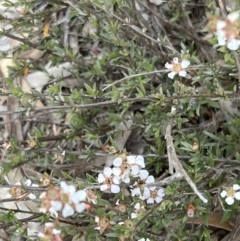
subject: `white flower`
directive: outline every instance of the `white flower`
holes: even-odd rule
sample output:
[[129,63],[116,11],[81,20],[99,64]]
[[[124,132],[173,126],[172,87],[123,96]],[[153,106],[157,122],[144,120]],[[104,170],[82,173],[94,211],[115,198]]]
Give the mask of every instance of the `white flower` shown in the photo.
[[[133,186],[135,186],[135,188],[131,190],[132,197],[133,196],[137,196],[143,200],[147,199],[143,196],[141,191],[142,189],[144,194],[145,192],[145,196],[149,189],[149,188],[147,187],[142,188],[141,185],[146,184],[154,183],[155,181],[154,177],[153,176],[149,176],[149,174],[147,170],[140,170],[139,173],[139,178],[138,182],[135,182]],[[150,188],[150,189],[153,188],[153,191],[155,187],[151,187]]]
[[166,195],[165,194],[163,189],[158,189],[157,191],[156,187],[152,187],[148,188],[144,188],[144,192],[142,197],[139,197],[143,200],[146,200],[147,198],[147,203],[151,204],[155,202],[154,201],[157,203],[159,203],[164,199],[162,198]]
[[148,239],[142,238],[137,241],[150,241],[150,239],[146,238]]
[[236,12],[229,14],[226,21],[220,20],[217,21],[216,32],[217,37],[218,41],[218,44],[221,46],[227,45],[227,47],[231,50],[236,50],[238,49],[240,45],[240,41],[238,40],[239,34],[239,12]]
[[240,191],[236,192],[238,190],[240,190],[240,186],[238,184],[234,184],[234,185],[226,190],[223,190],[220,195],[221,195],[222,198],[226,198],[225,200],[228,205],[232,205],[234,203],[234,199],[239,200],[240,200]]
[[184,77],[188,74],[187,73],[186,70],[183,69],[185,69],[190,65],[190,61],[186,60],[178,61],[180,60],[176,57],[175,57],[172,62],[173,63],[169,64],[168,61],[165,65],[166,68],[172,71],[168,74],[169,79],[170,78],[173,79],[175,75],[179,74],[177,75]]
[[134,176],[138,175],[140,169],[144,167],[145,167],[144,158],[140,155],[136,156],[127,156],[126,160],[124,160],[120,157],[115,158],[113,161],[113,165],[115,166],[113,169],[113,174],[117,176],[120,176],[123,182],[128,183],[130,182],[130,175]]
[[113,175],[113,169],[112,169],[109,167],[105,167],[103,173],[99,173],[98,178],[98,182],[100,183],[104,183],[100,186],[100,190],[102,191],[106,191],[110,189],[112,193],[119,193],[120,191],[120,187],[118,186],[120,183],[120,177]]

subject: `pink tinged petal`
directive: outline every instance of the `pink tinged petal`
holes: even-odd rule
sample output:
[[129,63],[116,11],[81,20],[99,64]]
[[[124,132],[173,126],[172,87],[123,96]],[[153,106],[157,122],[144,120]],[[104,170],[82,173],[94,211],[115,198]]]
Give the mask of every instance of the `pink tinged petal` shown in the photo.
[[120,176],[122,171],[121,170],[120,168],[116,167],[115,167],[112,169],[113,175]]
[[175,72],[170,72],[169,74],[168,72],[168,77],[172,79],[173,79],[176,74]]
[[136,164],[143,168],[145,167],[144,159],[143,156],[139,155],[136,157]]
[[153,198],[149,198],[147,201],[147,203],[151,204],[154,203],[154,199]]
[[98,183],[103,183],[104,182],[106,178],[105,177],[102,173],[99,173],[98,178]]
[[181,67],[183,68],[187,68],[190,64],[190,61],[186,60],[183,60],[181,63]]
[[136,162],[136,156],[127,156],[127,163],[131,165],[135,164]]
[[168,63],[167,63],[165,64],[165,68],[170,69],[174,68],[173,67],[173,65]]
[[35,195],[31,193],[30,193],[28,197],[30,197],[28,198],[32,200],[36,199],[36,195]]
[[232,205],[234,203],[234,199],[231,197],[227,197],[225,200],[228,205]]
[[110,177],[112,174],[112,169],[109,167],[105,167],[103,172],[106,177]]
[[52,201],[50,202],[52,207],[55,211],[60,211],[62,208],[62,203],[59,201]]
[[157,202],[155,203],[159,203],[164,199],[162,197],[156,197],[155,201]]
[[228,17],[228,20],[232,21],[230,22],[235,22],[239,17],[239,12],[237,12],[239,11],[228,14],[227,19]]
[[182,70],[179,72],[179,76],[185,77],[187,74],[188,73],[184,70]]
[[62,214],[64,218],[71,216],[74,214],[74,209],[72,208],[73,207],[68,204],[65,204],[65,205],[62,211]]
[[78,213],[82,213],[85,209],[85,204],[84,203],[80,203],[76,205],[75,208]]
[[240,200],[240,192],[236,192],[234,195],[234,197],[238,200]]
[[148,176],[148,178],[146,180],[146,184],[153,183],[155,182],[155,180],[153,176],[152,175]]
[[239,190],[240,190],[240,186],[238,184],[234,184],[233,186],[233,190],[236,190],[234,191]]
[[135,189],[131,190],[131,194],[133,197],[136,196],[140,196],[141,194],[140,188],[133,188]]
[[131,169],[131,175],[135,176],[139,174],[140,169],[138,165],[133,165]]
[[220,195],[222,198],[226,197],[227,195],[227,191],[225,190],[223,190]]
[[120,184],[120,178],[118,176],[114,176],[113,179],[113,183],[116,184]]
[[165,194],[163,189],[159,189],[157,193],[159,197],[164,197],[165,195]]
[[219,20],[217,23],[217,27],[216,25],[217,31],[220,30],[221,30],[226,27],[226,21]]
[[114,193],[119,193],[120,191],[120,187],[117,185],[112,184],[111,187],[111,192]]
[[118,157],[113,160],[113,164],[116,168],[117,167],[121,166],[123,161],[122,158]]
[[177,57],[175,57],[174,59],[173,57],[173,62],[174,64],[178,64],[179,61]]
[[100,186],[100,190],[103,191],[109,190],[108,189],[108,185],[104,184]]
[[239,41],[236,39],[232,39],[228,42],[227,47],[231,50],[237,50],[239,47]]
[[149,174],[147,170],[140,170],[139,172],[139,176],[141,180],[143,180],[148,179],[146,178],[150,175]]

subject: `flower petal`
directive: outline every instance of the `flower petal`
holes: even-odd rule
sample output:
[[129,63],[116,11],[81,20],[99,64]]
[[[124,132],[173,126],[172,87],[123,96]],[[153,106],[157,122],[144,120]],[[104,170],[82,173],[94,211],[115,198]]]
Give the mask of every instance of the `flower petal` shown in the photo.
[[231,50],[237,50],[239,47],[239,41],[236,39],[232,39],[228,42],[227,47]]
[[153,198],[149,198],[148,200],[147,198],[147,203],[151,204],[154,203],[154,199]]
[[158,196],[157,198],[156,196],[156,200],[155,198],[156,203],[160,203],[163,199],[162,197]]
[[110,177],[112,174],[112,169],[109,167],[105,167],[103,172],[106,177]]
[[32,200],[36,199],[36,195],[35,195],[31,193],[30,193],[28,197],[30,197],[28,198]]
[[170,69],[174,68],[173,67],[173,65],[168,63],[168,61],[165,65],[165,68]]
[[164,197],[165,195],[165,194],[163,189],[159,189],[157,193],[159,197]]
[[217,27],[216,25],[217,31],[220,30],[221,30],[226,27],[227,24],[226,21],[219,20],[218,22],[217,20]]
[[232,205],[234,203],[234,199],[231,197],[227,197],[225,200],[228,205]]
[[76,205],[75,208],[78,213],[82,213],[85,209],[85,204],[84,203],[80,203]]
[[62,211],[62,214],[64,218],[71,216],[74,214],[74,209],[72,207],[72,205],[71,207],[68,203],[66,204],[65,205]]
[[118,176],[114,176],[113,179],[113,183],[116,184],[120,184],[120,178]]
[[146,180],[146,184],[150,183],[154,183],[155,181],[154,177],[152,175],[148,176],[148,178]]
[[186,60],[183,60],[181,63],[181,67],[183,68],[187,68],[190,64],[190,61]]
[[178,64],[179,62],[179,60],[176,56],[174,59],[173,57],[173,62],[174,64]]
[[120,176],[122,171],[119,167],[113,167],[112,170],[113,175]]
[[136,156],[127,156],[127,163],[131,165],[135,164],[136,162]]
[[227,191],[225,190],[223,190],[220,195],[222,198],[226,197],[227,195]]
[[140,188],[135,188],[131,190],[131,194],[133,197],[136,196],[140,196],[141,194]]
[[175,72],[170,72],[169,74],[168,72],[168,77],[172,79],[173,79],[176,74]]
[[136,164],[143,168],[145,167],[144,159],[143,156],[139,155],[136,157]]
[[182,70],[179,72],[179,76],[185,77],[187,74],[188,73],[184,70]]
[[131,168],[131,175],[136,176],[140,173],[139,172],[140,169],[138,165],[133,165]]
[[232,21],[230,22],[235,22],[239,17],[239,11],[238,11],[236,12],[235,12],[228,14],[227,19],[228,17],[228,20]]
[[233,190],[240,190],[240,186],[237,184],[233,184]]
[[111,192],[114,193],[119,193],[120,191],[120,187],[117,185],[112,184],[111,187]]
[[123,161],[122,158],[118,157],[113,160],[113,164],[116,168],[117,167],[121,166]]
[[234,196],[237,200],[240,200],[240,192],[236,192]]
[[103,183],[104,182],[106,178],[105,177],[102,173],[99,173],[98,176],[98,183]]
[[104,184],[100,186],[100,190],[103,191],[109,190],[108,189],[108,185]]
[[62,208],[62,203],[59,201],[55,201],[53,200],[50,202],[52,207],[55,211],[60,211]]
[[80,202],[81,201],[82,201],[86,200],[87,196],[87,192],[83,190],[80,190],[71,195],[71,201],[76,204]]
[[148,175],[149,177],[149,172],[146,170],[140,170],[139,172],[139,176],[141,180],[143,180],[147,179]]

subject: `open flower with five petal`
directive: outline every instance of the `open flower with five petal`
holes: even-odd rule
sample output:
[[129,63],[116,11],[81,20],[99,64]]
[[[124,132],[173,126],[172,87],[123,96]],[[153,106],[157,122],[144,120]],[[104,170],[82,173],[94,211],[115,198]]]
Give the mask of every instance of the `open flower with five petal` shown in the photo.
[[117,174],[117,171],[114,169],[109,168],[111,167],[105,167],[103,173],[99,173],[98,178],[98,182],[103,184],[100,186],[100,190],[102,191],[106,191],[109,190],[113,193],[119,193],[120,191],[120,186],[119,188],[120,181],[120,177],[113,174]]
[[222,198],[225,198],[225,200],[228,205],[232,205],[234,203],[234,199],[239,200],[240,200],[240,191],[237,190],[240,190],[240,186],[238,184],[234,184],[232,187],[228,188],[227,189],[222,191],[220,195],[221,195]]
[[186,60],[178,61],[180,60],[177,57],[173,58],[172,64],[171,62],[169,65],[168,61],[165,65],[165,67],[171,71],[172,72],[168,73],[168,77],[172,79],[173,79],[175,75],[178,75],[184,77],[188,74],[187,73],[185,69],[190,65],[190,61]]

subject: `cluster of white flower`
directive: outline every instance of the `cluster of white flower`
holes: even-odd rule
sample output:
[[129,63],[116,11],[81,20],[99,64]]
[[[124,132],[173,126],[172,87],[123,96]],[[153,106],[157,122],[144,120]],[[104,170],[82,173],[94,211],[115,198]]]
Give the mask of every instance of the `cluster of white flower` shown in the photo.
[[166,65],[164,66],[172,72],[168,73],[168,77],[172,79],[173,79],[175,75],[178,75],[184,77],[188,74],[187,73],[185,69],[190,65],[190,61],[186,60],[179,61],[179,60],[176,56],[171,63],[166,62],[168,63],[164,64]]
[[99,173],[98,177],[98,181],[101,185],[100,188],[101,191],[105,191],[109,190],[113,193],[118,193],[120,192],[120,188],[119,186],[121,182],[128,183],[130,182],[130,176],[135,177],[137,177],[141,168],[145,167],[144,160],[144,159],[141,155],[137,156],[125,156],[123,155],[118,157],[113,160],[113,168],[107,167],[105,167],[103,173]]
[[121,155],[113,160],[113,168],[105,167],[103,173],[99,173],[98,178],[98,182],[101,184],[100,189],[102,191],[110,191],[113,193],[120,193],[120,183],[122,182],[126,183],[130,183],[130,177],[139,178],[134,184],[131,191],[133,196],[137,196],[143,200],[147,200],[147,203],[154,203],[154,201],[158,203],[162,201],[162,199],[165,194],[163,189],[158,189],[154,186],[150,187],[146,187],[145,184],[154,183],[154,177],[149,175],[148,171],[144,169],[145,165],[144,159],[142,155],[134,156],[133,155],[127,156]]
[[80,213],[84,211],[85,209],[85,205],[84,201],[85,201],[87,197],[87,193],[85,190],[81,190],[77,191],[75,187],[71,185],[67,185],[66,182],[62,181],[61,183],[60,181],[60,187],[52,186],[49,187],[48,190],[40,195],[41,203],[40,212],[45,213],[49,212],[50,214],[57,218],[59,210],[61,213],[62,211],[62,216],[66,218],[67,217],[72,215],[76,212]]
[[222,191],[220,195],[221,195],[222,198],[225,198],[225,200],[228,205],[232,205],[234,203],[234,199],[239,200],[240,200],[240,191],[237,190],[240,190],[240,186],[238,184],[234,184],[232,187],[228,188],[227,189]]

